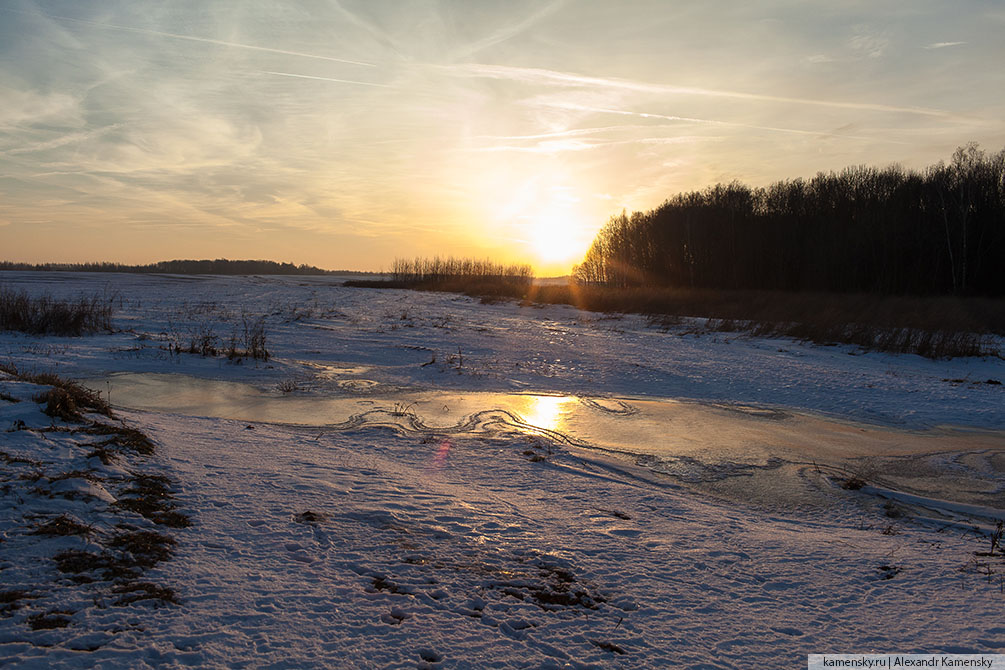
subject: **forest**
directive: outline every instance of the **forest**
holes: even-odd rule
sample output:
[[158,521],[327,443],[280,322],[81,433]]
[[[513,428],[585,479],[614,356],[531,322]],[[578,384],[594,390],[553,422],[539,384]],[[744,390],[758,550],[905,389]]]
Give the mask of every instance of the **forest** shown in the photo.
[[919,172],[896,166],[882,168],[858,166],[805,179],[778,181],[765,188],[753,188],[738,182],[715,185],[704,190],[675,195],[651,211],[617,214],[601,229],[581,264],[572,272],[579,283],[617,287],[641,286],[716,289],[804,291],[906,295],[963,295],[997,297],[1005,295],[1005,150],[992,155],[971,144],[956,150],[949,163],[941,162]]
[[214,260],[179,260],[163,261],[145,265],[128,265],[108,262],[86,263],[51,263],[35,264],[0,261],[0,271],[60,271],[83,272],[119,272],[142,273],[239,275],[262,274],[291,275],[309,275],[338,274],[305,264],[297,265],[266,260],[239,260],[218,259]]

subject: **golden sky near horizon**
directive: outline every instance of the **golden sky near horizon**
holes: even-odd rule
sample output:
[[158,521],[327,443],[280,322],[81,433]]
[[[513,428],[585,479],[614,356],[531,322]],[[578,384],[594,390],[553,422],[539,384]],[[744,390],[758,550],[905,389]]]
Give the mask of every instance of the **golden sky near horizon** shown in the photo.
[[765,0],[761,2],[405,0],[322,0],[279,2],[271,0],[110,0],[0,0],[0,260],[144,263],[175,258],[264,258],[336,269],[385,270],[395,257],[453,255],[532,263],[541,274],[562,274],[582,256],[597,229],[614,213],[654,207],[674,193],[736,179],[756,186],[864,163],[919,168],[949,158],[956,147],[974,140],[991,152],[1005,147],[1005,5],[989,1],[819,2]]

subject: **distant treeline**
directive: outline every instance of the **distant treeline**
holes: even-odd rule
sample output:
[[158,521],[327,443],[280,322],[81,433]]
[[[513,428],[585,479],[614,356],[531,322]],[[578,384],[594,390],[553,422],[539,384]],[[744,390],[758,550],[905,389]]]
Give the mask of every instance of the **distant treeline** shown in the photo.
[[146,265],[127,265],[115,263],[75,263],[71,264],[59,263],[30,264],[26,263],[0,262],[0,271],[51,271],[147,273],[240,275],[263,274],[289,275],[362,274],[373,274],[365,272],[329,271],[305,264],[297,265],[264,260],[239,260],[218,259],[214,260],[179,260],[163,261]]
[[534,276],[530,265],[505,265],[486,260],[462,259],[433,257],[435,258],[417,258],[413,260],[395,259],[392,268],[391,281],[410,283],[432,283],[463,278],[477,280],[499,281],[530,284]]
[[766,188],[752,188],[737,182],[674,196],[652,211],[617,215],[602,229],[573,275],[581,282],[623,287],[644,286],[930,295],[939,294],[1005,296],[1005,150],[991,156],[972,144],[957,150],[948,165],[941,162],[919,173],[896,166],[882,169],[860,166],[804,179],[777,182]]

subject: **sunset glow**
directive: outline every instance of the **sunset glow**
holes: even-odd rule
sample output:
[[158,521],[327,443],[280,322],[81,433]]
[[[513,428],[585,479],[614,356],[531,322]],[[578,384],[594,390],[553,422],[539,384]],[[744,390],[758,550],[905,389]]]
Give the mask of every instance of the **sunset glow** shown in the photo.
[[597,230],[613,215],[656,206],[676,192],[737,180],[756,186],[858,164],[922,166],[944,159],[958,146],[974,140],[994,152],[1005,144],[1005,75],[1002,71],[1005,12],[993,4],[920,2],[910,6],[830,7],[825,12],[801,3],[668,3],[655,0],[474,3],[456,1],[388,2],[341,0],[307,6],[270,0],[194,2],[19,0],[0,6],[0,245],[7,260],[149,262],[174,258],[268,258],[333,268],[386,270],[395,257],[442,255],[531,263],[539,274],[563,274],[581,258]]

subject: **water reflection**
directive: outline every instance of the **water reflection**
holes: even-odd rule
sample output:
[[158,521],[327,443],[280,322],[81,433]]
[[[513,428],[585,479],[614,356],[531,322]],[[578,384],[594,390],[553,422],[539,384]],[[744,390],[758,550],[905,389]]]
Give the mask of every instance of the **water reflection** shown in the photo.
[[562,431],[565,426],[570,406],[575,401],[573,397],[563,396],[522,396],[525,406],[524,408],[518,408],[517,411],[526,423],[538,428],[551,431]]

